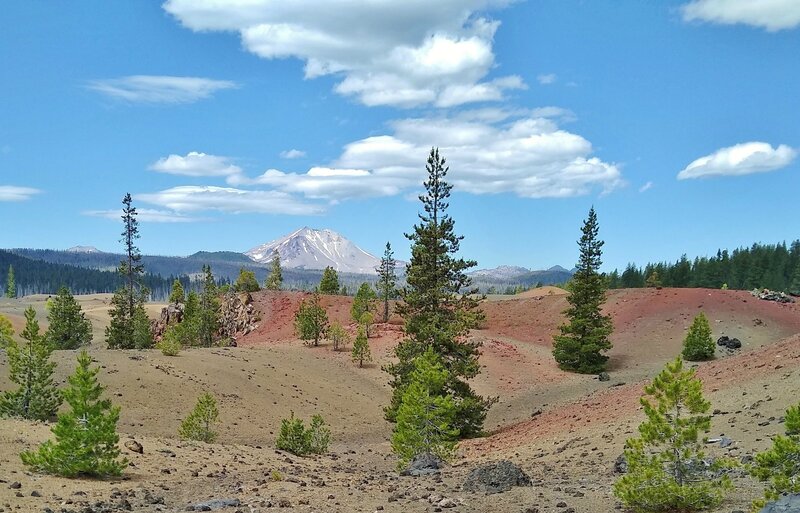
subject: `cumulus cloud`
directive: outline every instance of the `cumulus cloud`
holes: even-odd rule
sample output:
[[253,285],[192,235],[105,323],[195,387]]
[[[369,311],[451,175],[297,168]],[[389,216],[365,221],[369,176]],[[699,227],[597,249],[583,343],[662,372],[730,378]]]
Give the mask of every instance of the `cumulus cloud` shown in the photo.
[[[142,208],[137,208],[137,219],[142,222],[149,223],[183,223],[203,221],[203,218],[186,216],[176,212],[163,210]],[[83,215],[106,218],[116,221],[120,220],[123,213],[120,208],[115,210],[96,210],[84,211]]]
[[232,164],[228,157],[217,156],[193,151],[184,156],[173,154],[160,159],[151,165],[149,169],[154,171],[171,174],[198,177],[226,176],[241,173],[241,168]]
[[783,144],[773,148],[769,143],[759,142],[748,142],[720,149],[709,155],[696,159],[678,174],[678,180],[717,176],[737,176],[772,171],[785,167],[791,163],[797,155],[797,150]]
[[324,207],[303,201],[285,192],[273,190],[246,190],[226,187],[206,186],[180,186],[152,193],[138,194],[134,197],[140,201],[158,206],[182,214],[186,212],[217,211],[229,213],[254,213],[300,215],[316,215],[324,212]]
[[41,190],[35,188],[6,185],[0,185],[0,201],[11,202],[25,201],[31,199],[31,197],[42,192]]
[[305,61],[305,76],[310,79],[326,75],[342,77],[334,88],[339,94],[356,97],[362,104],[412,107],[431,104],[444,107],[473,102],[500,100],[506,90],[523,87],[522,79],[515,76],[484,80],[495,64],[493,38],[499,24],[480,14],[490,9],[504,7],[511,0],[407,0],[400,2],[366,2],[355,0],[311,0],[304,2],[290,2],[275,0],[249,0],[245,2],[221,2],[214,0],[166,0],[163,8],[189,29],[196,31],[236,31],[247,50],[265,59],[297,58]]
[[476,194],[511,193],[524,197],[568,197],[587,194],[594,190],[608,192],[622,185],[623,181],[619,167],[592,156],[592,144],[582,137],[559,127],[557,118],[568,111],[550,108],[540,111],[512,112],[495,109],[459,113],[453,116],[401,119],[391,123],[392,133],[365,138],[346,145],[340,157],[327,166],[313,167],[303,174],[271,169],[254,178],[233,174],[228,180],[231,185],[263,185],[284,193],[301,195],[307,198],[335,202],[355,198],[390,196],[404,194],[418,187],[425,177],[424,163],[432,144],[438,147],[452,168],[448,178],[458,191]]
[[738,24],[744,24],[766,29],[771,32],[794,28],[800,25],[800,3],[796,0],[694,0],[682,6],[683,16],[686,21],[702,21],[729,25]]
[[136,75],[118,78],[89,81],[88,88],[113,98],[138,103],[166,103],[171,104],[190,103],[211,97],[216,91],[238,87],[236,82],[197,77]]
[[557,75],[552,73],[548,74],[541,74],[537,76],[537,79],[540,84],[545,85],[549,85],[555,83],[557,79]]
[[280,153],[280,157],[286,159],[293,159],[302,158],[306,156],[306,152],[301,150],[295,149],[291,149],[289,150],[283,151]]

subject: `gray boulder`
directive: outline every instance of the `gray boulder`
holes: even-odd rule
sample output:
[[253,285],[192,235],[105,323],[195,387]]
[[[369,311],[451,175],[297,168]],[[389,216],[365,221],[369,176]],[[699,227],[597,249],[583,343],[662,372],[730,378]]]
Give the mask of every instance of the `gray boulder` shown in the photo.
[[531,480],[518,466],[507,460],[497,462],[485,465],[472,470],[467,477],[463,487],[464,490],[470,492],[483,492],[489,494],[505,492],[516,486],[531,486]]
[[628,472],[628,465],[626,457],[624,453],[619,455],[615,461],[614,466],[614,472],[620,474],[624,474]]
[[800,513],[800,494],[791,494],[793,495],[782,496],[779,500],[769,503],[760,510],[760,513]]
[[187,507],[186,511],[213,511],[229,507],[237,507],[241,505],[240,499],[214,499],[204,502],[203,502]]
[[439,471],[444,465],[442,459],[435,455],[430,453],[422,453],[414,457],[407,469],[401,471],[401,475],[408,476],[421,476],[439,473]]

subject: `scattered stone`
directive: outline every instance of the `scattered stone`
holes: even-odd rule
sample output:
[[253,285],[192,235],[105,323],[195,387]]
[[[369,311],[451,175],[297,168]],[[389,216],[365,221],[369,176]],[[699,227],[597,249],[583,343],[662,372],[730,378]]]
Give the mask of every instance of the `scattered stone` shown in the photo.
[[409,476],[422,476],[426,475],[437,474],[442,467],[443,469],[444,462],[436,455],[429,453],[423,453],[414,457],[407,469],[402,471],[400,475]]
[[605,371],[598,374],[598,380],[602,382],[605,382],[610,381],[610,375],[606,372]]
[[628,472],[628,464],[624,453],[619,455],[615,461],[614,466],[614,472],[620,474],[624,474]]
[[10,489],[20,489],[22,485],[18,482],[12,482],[9,486]]
[[224,508],[231,507],[237,507],[241,505],[240,499],[214,499],[193,505],[186,508],[186,511],[213,511]]
[[127,440],[124,444],[125,448],[134,453],[143,454],[143,445],[135,440]]
[[438,506],[441,508],[453,508],[458,506],[457,502],[450,498],[443,498],[442,500],[438,502]]
[[772,291],[766,288],[760,290],[755,288],[751,293],[753,296],[763,300],[772,301],[780,303],[794,303],[795,299],[789,295],[782,292]]
[[721,336],[717,341],[718,346],[726,348],[730,350],[734,350],[741,349],[742,345],[741,341],[737,338],[731,338],[727,336]]
[[472,492],[484,492],[488,494],[499,493],[505,492],[516,486],[531,486],[531,480],[518,466],[508,460],[504,460],[499,462],[485,465],[472,470],[468,476],[463,486],[464,490]]

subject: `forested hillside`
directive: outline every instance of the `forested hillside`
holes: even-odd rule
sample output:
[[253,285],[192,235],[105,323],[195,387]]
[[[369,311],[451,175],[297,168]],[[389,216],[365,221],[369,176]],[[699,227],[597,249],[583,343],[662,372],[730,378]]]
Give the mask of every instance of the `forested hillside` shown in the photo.
[[800,240],[796,240],[787,247],[786,242],[772,245],[754,244],[748,248],[741,248],[731,251],[719,250],[715,256],[698,258],[690,261],[685,255],[674,263],[650,263],[643,267],[639,267],[630,263],[622,273],[616,270],[609,275],[610,288],[636,288],[650,286],[720,288],[724,286],[731,289],[750,290],[756,288],[767,288],[773,290],[800,293]]

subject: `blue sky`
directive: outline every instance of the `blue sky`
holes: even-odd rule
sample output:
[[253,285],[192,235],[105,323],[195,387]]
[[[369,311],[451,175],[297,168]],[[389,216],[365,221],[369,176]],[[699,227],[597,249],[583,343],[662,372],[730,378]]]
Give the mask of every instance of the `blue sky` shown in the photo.
[[416,219],[426,151],[437,145],[451,164],[450,180],[455,186],[451,207],[464,252],[483,267],[510,264],[536,268],[574,264],[580,224],[592,204],[598,211],[605,248],[605,267],[713,253],[720,248],[800,238],[796,207],[800,183],[800,66],[800,6],[796,0],[550,1],[459,0],[386,2],[334,0],[232,2],[223,8],[210,0],[171,0],[167,2],[7,2],[0,24],[0,247],[68,247],[79,244],[119,250],[117,211],[124,193],[131,192],[142,213],[141,248],[145,253],[183,255],[200,250],[245,250],[304,226],[335,229],[376,255],[389,239],[400,258],[408,258],[407,233]]

